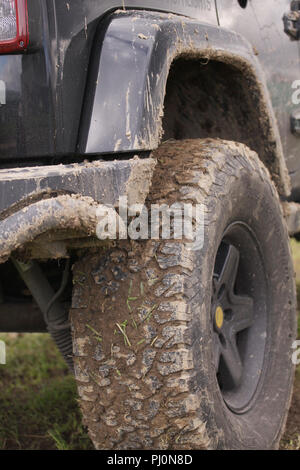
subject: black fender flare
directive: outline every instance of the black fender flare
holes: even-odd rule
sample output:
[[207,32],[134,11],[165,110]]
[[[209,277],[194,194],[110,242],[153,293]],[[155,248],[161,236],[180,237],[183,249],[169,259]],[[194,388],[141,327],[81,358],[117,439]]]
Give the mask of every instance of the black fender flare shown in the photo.
[[266,144],[265,153],[262,159],[267,163],[279,191],[283,195],[290,194],[290,183],[278,129],[262,68],[247,40],[237,33],[178,15],[146,11],[119,11],[108,17],[105,32],[101,31],[95,41],[94,54],[90,68],[77,150],[84,154],[102,154],[120,152],[150,151],[158,147],[162,137],[162,119],[167,80],[172,62],[177,58],[185,55],[219,61],[230,64],[246,74],[252,89],[255,106],[259,107],[262,130]]

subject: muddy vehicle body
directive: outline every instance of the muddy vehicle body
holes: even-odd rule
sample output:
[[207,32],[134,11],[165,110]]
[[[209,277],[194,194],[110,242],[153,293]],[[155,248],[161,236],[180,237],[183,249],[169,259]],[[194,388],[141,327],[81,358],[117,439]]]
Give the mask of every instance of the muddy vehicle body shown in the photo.
[[[96,449],[184,449],[223,448],[236,449],[277,448],[285,424],[293,382],[292,348],[296,333],[295,286],[288,236],[300,233],[300,183],[298,89],[300,84],[299,45],[299,2],[246,0],[124,1],[68,0],[0,0],[0,275],[1,283],[0,332],[50,332],[76,377],[84,419]],[[126,197],[130,205],[185,203],[200,204],[204,207],[204,240],[202,249],[191,251],[186,240],[131,240],[103,241],[97,237],[98,210],[103,204],[118,212],[119,197]]]

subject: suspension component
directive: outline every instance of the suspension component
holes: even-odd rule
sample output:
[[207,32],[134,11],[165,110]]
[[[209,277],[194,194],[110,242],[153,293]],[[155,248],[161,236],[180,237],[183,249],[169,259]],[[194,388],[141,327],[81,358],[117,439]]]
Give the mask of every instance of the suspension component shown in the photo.
[[[59,297],[62,293],[62,288],[66,283],[66,269],[63,278],[62,285],[57,294],[54,292],[47,279],[37,262],[33,261],[26,263],[21,262],[13,258],[13,262],[20,275],[43,314],[47,329],[51,335],[64,358],[70,370],[73,372],[72,341],[70,325],[68,319],[68,313],[59,300]],[[65,265],[68,269],[69,264]]]

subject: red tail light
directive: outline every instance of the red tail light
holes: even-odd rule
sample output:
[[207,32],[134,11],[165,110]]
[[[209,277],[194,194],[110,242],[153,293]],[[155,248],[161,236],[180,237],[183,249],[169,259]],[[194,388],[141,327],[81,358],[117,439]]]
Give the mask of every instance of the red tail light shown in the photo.
[[28,23],[27,0],[0,0],[0,54],[7,53],[20,52],[26,50],[29,40]]

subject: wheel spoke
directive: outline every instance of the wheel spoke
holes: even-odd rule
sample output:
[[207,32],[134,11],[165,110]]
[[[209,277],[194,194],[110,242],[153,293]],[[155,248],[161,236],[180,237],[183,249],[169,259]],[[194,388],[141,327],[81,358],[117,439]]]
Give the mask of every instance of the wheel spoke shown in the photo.
[[211,348],[214,355],[213,362],[215,366],[217,383],[226,404],[230,409],[239,413],[246,409],[255,393],[264,366],[267,338],[267,324],[268,306],[267,279],[262,256],[258,246],[255,233],[244,221],[234,221],[228,226],[218,247],[215,258],[212,280],[212,293],[210,318],[213,335],[211,339]]
[[234,246],[230,245],[220,276],[218,280],[219,287],[226,284],[227,291],[233,288],[235,283],[239,261],[239,252]]
[[219,336],[216,332],[214,332],[213,337],[213,345],[214,359],[215,363],[216,371],[218,371],[220,359],[221,353],[221,346]]
[[218,282],[218,278],[215,274],[213,277],[212,285],[213,289],[213,296],[216,295],[216,294],[218,290],[219,283]]
[[226,337],[226,345],[222,347],[221,352],[224,362],[226,366],[231,380],[234,387],[238,387],[241,383],[242,375],[243,368],[241,360],[237,347],[236,342],[234,337],[230,338]]
[[248,328],[252,326],[254,322],[254,317],[253,300],[249,297],[232,295],[230,300],[232,306],[233,314],[231,322],[232,327],[235,333],[237,333]]

